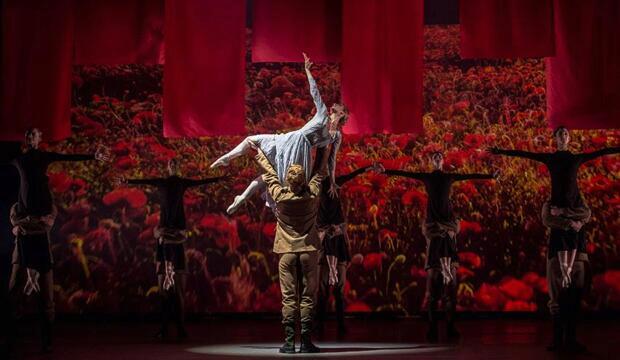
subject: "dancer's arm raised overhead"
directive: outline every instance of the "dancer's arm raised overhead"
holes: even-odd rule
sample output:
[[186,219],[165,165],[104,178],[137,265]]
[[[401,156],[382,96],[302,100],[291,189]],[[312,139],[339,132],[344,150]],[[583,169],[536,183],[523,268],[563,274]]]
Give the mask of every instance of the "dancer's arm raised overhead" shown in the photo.
[[305,70],[308,80],[310,91],[311,96],[316,107],[317,115],[323,115],[322,118],[326,121],[328,117],[328,110],[322,99],[316,82],[311,72],[311,68],[313,64],[309,58],[305,53],[302,53],[304,58],[304,66]]
[[512,150],[500,149],[496,147],[488,148],[488,150],[491,154],[508,156],[513,157],[517,157],[524,158],[536,161],[545,163],[547,161],[549,154],[545,153],[538,153],[519,150]]
[[579,157],[582,162],[584,162],[589,161],[601,156],[615,154],[619,154],[620,152],[620,147],[609,147],[592,152],[580,154]]

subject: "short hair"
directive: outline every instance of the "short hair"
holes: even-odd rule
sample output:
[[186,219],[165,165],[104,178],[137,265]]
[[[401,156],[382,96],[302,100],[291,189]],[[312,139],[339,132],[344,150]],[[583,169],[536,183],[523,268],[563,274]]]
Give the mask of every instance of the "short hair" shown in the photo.
[[286,178],[285,180],[290,187],[297,187],[305,185],[306,180],[305,175],[306,177],[305,171],[302,165],[298,164],[291,164],[287,171]]
[[562,130],[564,130],[568,131],[568,128],[566,126],[562,125],[561,125],[559,126],[558,126],[554,129],[553,134],[554,137],[557,136],[558,132]]
[[34,127],[29,127],[25,132],[25,137],[27,138],[29,138],[36,132],[42,133],[41,132],[38,128]]
[[337,112],[342,114],[342,117],[338,120],[341,122],[345,121],[348,118],[349,114],[348,108],[343,104],[341,103],[335,103],[332,105],[332,109]]

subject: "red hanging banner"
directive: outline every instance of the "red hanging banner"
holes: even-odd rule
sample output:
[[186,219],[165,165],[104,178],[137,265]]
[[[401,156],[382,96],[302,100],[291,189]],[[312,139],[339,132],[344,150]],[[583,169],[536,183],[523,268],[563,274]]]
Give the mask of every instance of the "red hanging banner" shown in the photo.
[[556,56],[546,59],[547,75],[547,109],[550,126],[563,125],[570,128],[587,129],[620,128],[620,50],[620,2],[613,0],[555,0]]
[[554,55],[553,12],[553,0],[460,0],[459,14],[460,18],[461,52],[461,58],[504,58],[527,57],[541,57]]
[[367,134],[376,133],[398,133],[421,132],[423,125],[422,121],[423,57],[423,0],[343,0],[342,88],[343,99],[350,112],[350,117],[345,127],[345,133]]
[[340,61],[341,42],[341,0],[255,0],[253,9],[252,42],[252,62],[303,62],[301,53],[305,52],[316,62],[335,62]]
[[138,63],[147,64],[163,63],[163,40],[164,0],[79,0],[77,4],[77,12],[75,38],[75,64],[101,64],[108,65]]
[[43,132],[45,140],[59,140],[70,135],[71,82],[74,20],[74,0],[43,1],[31,0],[4,0],[2,10],[2,40],[0,100],[0,141],[23,141],[25,130],[31,127],[37,127]]
[[164,68],[164,135],[168,137],[224,135],[244,134],[245,128],[245,69],[246,13],[245,0],[167,0],[165,11],[166,45],[166,60]]

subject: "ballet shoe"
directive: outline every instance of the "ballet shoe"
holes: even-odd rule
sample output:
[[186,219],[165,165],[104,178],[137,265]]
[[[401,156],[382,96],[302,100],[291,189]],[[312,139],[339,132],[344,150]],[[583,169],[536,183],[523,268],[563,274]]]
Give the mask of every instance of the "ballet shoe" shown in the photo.
[[226,212],[230,215],[234,214],[238,209],[240,205],[241,205],[243,201],[241,196],[235,196],[233,203],[227,208]]

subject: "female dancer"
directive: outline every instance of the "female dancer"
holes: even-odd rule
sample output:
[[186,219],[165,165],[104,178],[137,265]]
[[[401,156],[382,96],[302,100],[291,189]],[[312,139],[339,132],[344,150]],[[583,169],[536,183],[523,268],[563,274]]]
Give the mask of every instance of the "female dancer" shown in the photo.
[[590,210],[583,201],[577,182],[578,169],[584,163],[603,155],[620,153],[620,147],[608,148],[589,153],[571,153],[568,149],[570,135],[567,128],[560,126],[554,130],[557,151],[550,153],[537,153],[515,150],[503,150],[493,147],[489,151],[494,154],[524,158],[543,163],[548,168],[551,178],[551,197],[543,206],[543,224],[551,229],[548,245],[547,268],[547,278],[550,298],[549,307],[553,323],[553,341],[548,347],[548,351],[557,351],[564,345],[575,351],[584,351],[585,347],[576,341],[576,321],[579,311],[584,284],[587,282],[585,268],[588,261],[585,245],[583,226],[590,219]]
[[[263,134],[250,136],[245,139],[235,148],[215,161],[210,167],[227,166],[231,160],[247,153],[250,148],[250,141],[257,145],[263,152],[274,166],[280,181],[284,182],[286,173],[290,164],[300,164],[306,171],[306,181],[310,179],[312,166],[311,151],[313,147],[324,147],[332,143],[335,150],[330,154],[329,163],[329,173],[334,180],[337,152],[342,140],[341,130],[347,119],[348,113],[343,104],[334,104],[329,111],[323,102],[316,83],[311,73],[312,61],[304,54],[305,69],[310,88],[310,92],[316,107],[316,113],[313,118],[300,129],[282,134]],[[250,184],[241,195],[235,197],[234,202],[226,209],[229,214],[236,212],[240,205],[250,196],[257,191],[265,189],[265,184],[261,176],[257,176]],[[336,196],[337,185],[332,180],[330,188],[330,196]],[[273,202],[267,197],[269,207],[273,207]]]
[[47,170],[51,163],[63,161],[86,161],[91,160],[110,161],[109,151],[101,146],[95,154],[63,154],[38,150],[42,137],[42,132],[36,127],[25,132],[25,140],[26,148],[25,152],[13,160],[12,164],[17,168],[20,179],[18,201],[11,209],[10,219],[16,239],[12,262],[12,271],[9,284],[9,291],[11,302],[11,320],[16,321],[16,307],[22,289],[27,293],[40,292],[41,302],[43,313],[41,330],[43,351],[47,352],[51,351],[52,339],[52,326],[55,315],[53,275],[53,261],[50,246],[49,233],[55,221],[56,211],[49,188]]
[[184,295],[187,271],[187,264],[185,252],[186,226],[183,199],[186,189],[190,187],[219,182],[223,177],[208,178],[197,180],[178,177],[178,161],[174,158],[168,162],[168,170],[169,176],[165,178],[145,179],[118,179],[118,184],[148,185],[156,186],[160,195],[160,219],[159,226],[154,230],[154,235],[157,240],[156,255],[155,259],[159,290],[162,303],[162,319],[161,330],[156,336],[162,340],[168,337],[168,327],[171,315],[176,319],[177,338],[186,338],[187,334],[184,324]]
[[405,177],[422,181],[426,189],[428,199],[426,217],[422,230],[427,242],[425,268],[427,272],[427,296],[429,296],[429,326],[427,337],[429,341],[436,341],[438,337],[437,310],[439,300],[443,291],[445,301],[447,324],[447,332],[449,337],[456,337],[460,335],[454,325],[454,317],[456,308],[457,282],[456,274],[458,257],[456,246],[456,236],[459,230],[458,222],[453,212],[449,199],[453,182],[457,181],[475,179],[491,179],[496,178],[498,174],[455,174],[443,172],[443,153],[436,152],[431,155],[431,161],[435,171],[429,173],[411,172],[396,170],[385,170],[385,174]]

